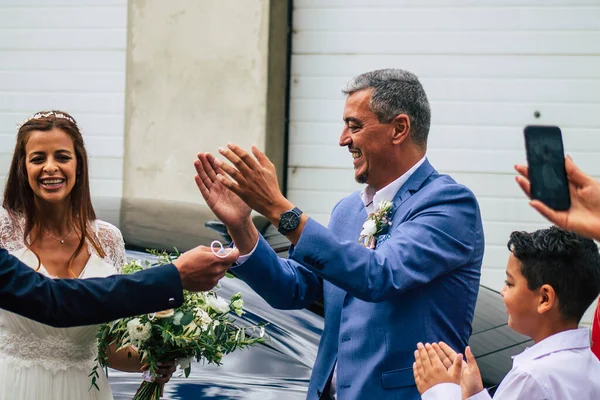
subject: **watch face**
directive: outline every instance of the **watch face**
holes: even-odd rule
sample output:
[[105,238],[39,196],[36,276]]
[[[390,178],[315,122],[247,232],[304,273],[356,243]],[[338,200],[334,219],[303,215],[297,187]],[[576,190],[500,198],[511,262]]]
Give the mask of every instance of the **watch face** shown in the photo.
[[292,212],[288,211],[288,212],[283,213],[280,218],[280,225],[279,223],[280,228],[282,228],[286,230],[292,230],[296,228],[299,222],[299,216]]

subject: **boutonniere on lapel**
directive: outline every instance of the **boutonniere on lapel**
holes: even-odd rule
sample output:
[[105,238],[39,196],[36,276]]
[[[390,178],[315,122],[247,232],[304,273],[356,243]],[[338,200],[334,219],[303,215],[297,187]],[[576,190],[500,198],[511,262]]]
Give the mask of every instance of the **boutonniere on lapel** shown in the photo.
[[388,231],[392,223],[391,218],[393,203],[384,199],[379,204],[374,212],[370,214],[363,225],[358,241],[362,245],[367,248],[374,249],[380,244],[384,242],[389,236]]

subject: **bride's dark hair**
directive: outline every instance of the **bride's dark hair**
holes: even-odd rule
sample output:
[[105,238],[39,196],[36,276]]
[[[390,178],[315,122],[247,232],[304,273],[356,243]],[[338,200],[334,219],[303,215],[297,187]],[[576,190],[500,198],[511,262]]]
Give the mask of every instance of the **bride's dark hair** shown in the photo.
[[[25,217],[24,236],[24,242],[29,246],[38,239],[39,233],[30,244],[27,238],[34,228],[40,229],[34,198],[34,193],[29,184],[25,159],[25,150],[31,131],[49,131],[56,128],[66,133],[72,139],[77,162],[76,175],[76,181],[68,197],[70,214],[70,222],[81,234],[79,243],[68,264],[69,274],[74,275],[71,269],[72,262],[84,247],[87,239],[102,259],[106,256],[98,239],[91,228],[91,223],[97,218],[92,204],[89,184],[88,159],[82,135],[75,120],[67,112],[53,110],[38,112],[24,122],[18,129],[16,143],[4,193],[3,206],[8,212],[14,222],[18,214]],[[40,260],[36,253],[39,268]]]

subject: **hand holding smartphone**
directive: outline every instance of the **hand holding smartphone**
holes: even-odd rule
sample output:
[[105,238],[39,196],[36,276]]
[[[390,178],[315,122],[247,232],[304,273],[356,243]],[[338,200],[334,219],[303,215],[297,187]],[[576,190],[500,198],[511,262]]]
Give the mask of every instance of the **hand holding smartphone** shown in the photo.
[[561,129],[556,126],[532,126],[525,126],[524,132],[525,142],[532,199],[538,200],[555,210],[560,211],[568,210],[570,206],[570,198],[569,187],[565,167],[565,160]]

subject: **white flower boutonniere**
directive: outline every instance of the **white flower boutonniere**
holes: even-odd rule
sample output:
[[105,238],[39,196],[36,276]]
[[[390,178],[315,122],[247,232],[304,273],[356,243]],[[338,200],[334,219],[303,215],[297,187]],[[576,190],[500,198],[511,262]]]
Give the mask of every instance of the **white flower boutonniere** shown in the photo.
[[363,225],[362,230],[360,236],[373,236],[376,234],[377,230],[377,222],[372,219],[367,219]]
[[377,238],[382,235],[386,234],[392,224],[391,218],[393,203],[384,199],[379,204],[374,212],[369,215],[362,228],[358,242],[367,248],[374,249],[377,243]]

